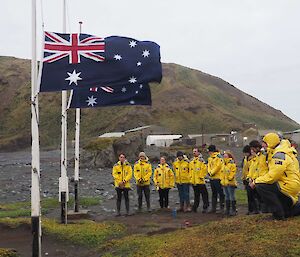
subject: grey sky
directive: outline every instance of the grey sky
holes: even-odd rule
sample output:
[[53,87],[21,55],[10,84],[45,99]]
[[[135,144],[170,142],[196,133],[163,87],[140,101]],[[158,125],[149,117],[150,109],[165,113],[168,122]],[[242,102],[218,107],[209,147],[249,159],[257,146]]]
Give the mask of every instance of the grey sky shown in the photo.
[[[209,1],[197,0],[150,0],[105,1],[99,0],[67,0],[68,6],[68,31],[78,32],[79,28],[78,22],[83,20],[83,32],[100,36],[119,35],[132,37],[141,40],[153,40],[161,45],[162,62],[172,62],[200,70],[222,78],[244,91],[252,95],[274,107],[281,110],[290,117],[300,122],[300,78],[299,74],[300,68],[300,0],[213,0]],[[0,47],[0,55],[7,55],[29,58],[31,53],[31,0],[1,0],[0,29],[1,36]],[[62,31],[62,0],[43,0],[43,8],[45,29],[51,31]],[[41,19],[40,0],[38,4],[39,21]],[[43,29],[39,23],[40,32]]]

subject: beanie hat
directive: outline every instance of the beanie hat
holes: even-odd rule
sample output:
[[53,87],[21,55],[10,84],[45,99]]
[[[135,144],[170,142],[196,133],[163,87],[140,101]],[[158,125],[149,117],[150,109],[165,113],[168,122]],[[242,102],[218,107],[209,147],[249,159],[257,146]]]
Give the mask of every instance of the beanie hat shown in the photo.
[[216,152],[216,146],[214,145],[209,145],[208,150],[210,152]]
[[182,151],[178,151],[177,153],[177,157],[182,156],[184,155]]
[[143,157],[142,156],[146,158],[147,157],[145,153],[146,152],[140,152],[139,155],[139,157]]

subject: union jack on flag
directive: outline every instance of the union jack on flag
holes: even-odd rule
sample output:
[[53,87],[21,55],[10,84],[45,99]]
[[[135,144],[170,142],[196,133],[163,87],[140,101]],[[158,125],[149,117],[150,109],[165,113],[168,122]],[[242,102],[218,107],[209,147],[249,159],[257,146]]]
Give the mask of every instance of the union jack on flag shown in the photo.
[[91,59],[95,61],[103,61],[106,59],[103,55],[105,48],[105,42],[103,38],[87,35],[89,36],[81,39],[79,34],[70,34],[68,38],[66,39],[56,33],[52,32],[45,32],[45,39],[44,52],[46,56],[44,57],[43,61],[47,63],[51,63],[66,57],[70,58],[69,59],[69,64],[75,64],[80,63],[80,57],[82,56],[86,58]]

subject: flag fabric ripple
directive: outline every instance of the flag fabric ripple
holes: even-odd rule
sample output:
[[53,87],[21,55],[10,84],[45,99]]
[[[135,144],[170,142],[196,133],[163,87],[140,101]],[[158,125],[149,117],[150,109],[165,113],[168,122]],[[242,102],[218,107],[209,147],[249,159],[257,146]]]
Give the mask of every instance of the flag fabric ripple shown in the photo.
[[[68,90],[87,88],[106,88],[111,91],[109,88],[115,89],[113,93],[120,92],[121,88],[131,86],[135,89],[141,85],[145,88],[148,88],[148,82],[160,82],[162,78],[162,69],[160,59],[160,46],[154,42],[150,41],[140,41],[126,37],[113,36],[102,38],[86,34],[63,34],[51,32],[45,32],[44,53],[40,76],[40,92],[44,92]],[[127,92],[132,92],[129,88]]]

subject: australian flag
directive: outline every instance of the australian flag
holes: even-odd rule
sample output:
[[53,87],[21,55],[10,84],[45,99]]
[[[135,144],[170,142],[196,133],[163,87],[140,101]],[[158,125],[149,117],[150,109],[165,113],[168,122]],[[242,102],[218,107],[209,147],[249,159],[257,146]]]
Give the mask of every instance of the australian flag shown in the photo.
[[84,88],[73,90],[72,96],[69,108],[87,108],[107,106],[137,105],[151,105],[151,93],[150,88],[148,84],[140,84],[132,85],[128,84],[121,87],[104,87]]
[[139,41],[131,38],[114,36],[102,38],[86,34],[63,34],[51,32],[45,32],[44,52],[40,78],[40,92],[44,92],[68,90],[74,90],[74,100],[81,98],[77,94],[84,94],[90,92],[90,88],[97,88],[97,94],[103,93],[103,96],[97,98],[99,105],[101,98],[104,102],[104,92],[108,96],[116,98],[118,96],[124,99],[126,93],[128,100],[129,98],[128,94],[145,94],[149,88],[148,82],[160,82],[162,77],[162,71],[160,59],[160,48],[158,44],[150,41]]

